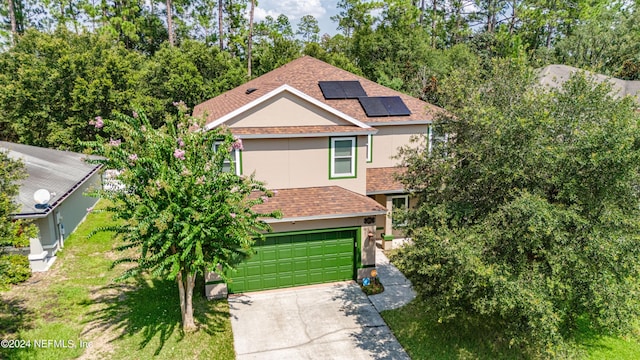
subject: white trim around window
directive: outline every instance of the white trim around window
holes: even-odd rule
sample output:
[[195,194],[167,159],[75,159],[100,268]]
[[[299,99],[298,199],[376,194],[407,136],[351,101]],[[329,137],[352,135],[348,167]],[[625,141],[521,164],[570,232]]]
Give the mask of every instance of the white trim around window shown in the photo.
[[437,133],[435,129],[433,124],[431,124],[428,128],[428,153],[431,154],[433,149],[434,145],[438,142],[445,144],[447,144],[448,140],[449,137],[447,133],[441,134]]
[[[349,178],[356,177],[356,162],[357,160],[356,137],[336,137],[330,139],[330,179],[339,178]],[[342,152],[336,155],[336,144],[340,143],[343,144],[349,142],[347,146],[342,145],[341,148]],[[348,171],[343,170],[345,164],[347,164]]]
[[[240,151],[233,149],[231,151],[233,162],[228,158],[224,160],[224,166],[229,169],[224,171],[231,171],[232,168],[235,169],[235,174],[239,176],[242,174],[241,163]],[[217,152],[218,149],[223,142],[221,141],[216,141],[213,145],[214,152]]]
[[391,200],[391,206],[392,224],[394,227],[399,226],[406,226],[407,224],[406,219],[405,221],[401,223],[397,223],[393,222],[393,211],[394,211],[396,207],[394,203],[397,202],[393,200],[399,200],[399,199],[403,200],[404,204],[402,207],[405,209],[407,209],[409,205],[409,196],[407,195],[397,195],[395,196],[391,196],[387,197]]
[[367,163],[371,163],[373,158],[373,134],[368,134],[367,139],[367,144],[366,151],[367,149],[366,156],[366,161]]

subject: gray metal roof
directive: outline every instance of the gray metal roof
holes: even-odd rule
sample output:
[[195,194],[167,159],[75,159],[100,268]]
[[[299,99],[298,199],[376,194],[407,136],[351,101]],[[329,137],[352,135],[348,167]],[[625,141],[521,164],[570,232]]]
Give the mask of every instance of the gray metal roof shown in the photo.
[[49,203],[52,208],[56,206],[101,166],[96,164],[90,164],[84,161],[89,156],[82,154],[1,141],[0,142],[0,151],[8,151],[8,156],[13,159],[21,159],[25,166],[28,176],[22,183],[17,201],[21,208],[17,216],[28,217],[47,214],[52,209],[36,209],[33,194],[37,189],[45,189],[52,193]]
[[613,91],[611,95],[615,97],[622,97],[628,95],[634,98],[634,100],[640,105],[640,81],[623,80],[608,76],[594,73],[565,65],[550,65],[540,69],[538,74],[540,84],[547,86],[556,87],[560,86],[569,79],[571,75],[577,72],[584,72],[587,76],[592,78],[598,82],[609,82],[612,86]]

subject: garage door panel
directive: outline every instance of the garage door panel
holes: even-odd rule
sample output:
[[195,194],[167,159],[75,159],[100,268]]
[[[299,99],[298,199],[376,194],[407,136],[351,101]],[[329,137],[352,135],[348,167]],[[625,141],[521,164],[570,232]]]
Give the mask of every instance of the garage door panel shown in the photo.
[[256,247],[257,254],[240,266],[237,272],[232,275],[233,280],[229,285],[229,291],[234,292],[240,292],[262,290],[295,286],[352,279],[354,274],[354,252],[355,230],[346,230],[342,231],[322,231],[288,235],[270,235],[265,242],[259,243]]
[[293,270],[296,272],[305,272],[309,269],[310,265],[306,258],[299,259],[301,258],[296,258],[294,261],[293,266]]
[[339,273],[337,269],[328,269],[330,270],[326,270],[323,274],[323,280],[327,282],[331,281],[337,277],[338,277]]
[[338,260],[334,258],[330,257],[325,257],[325,259],[323,261],[325,267],[328,268],[335,268],[339,266],[340,265]]
[[276,278],[274,277],[264,277],[260,283],[259,287],[256,287],[252,286],[242,291],[249,291],[253,289],[274,289],[278,288],[278,283]]
[[288,273],[286,274],[278,274],[277,281],[278,286],[279,288],[286,287],[290,287],[294,286],[294,280],[293,275],[292,273]]
[[283,261],[277,264],[277,272],[280,273],[286,273],[291,272],[294,270],[293,261],[292,263],[291,259],[286,259],[289,261]]
[[308,272],[297,272],[295,273],[294,274],[294,283],[297,284],[307,284],[311,283],[311,282],[307,273]]
[[241,275],[240,273],[237,275],[246,276],[259,276],[264,273],[262,269],[264,267],[260,264],[251,264],[248,266],[244,267],[243,272]]
[[323,256],[319,255],[320,256],[310,257],[308,261],[309,265],[309,269],[314,270],[319,270],[323,268],[324,267],[323,262]]
[[276,249],[268,246],[263,246],[259,247],[260,250],[257,257],[262,261],[271,260],[277,260],[277,253]]

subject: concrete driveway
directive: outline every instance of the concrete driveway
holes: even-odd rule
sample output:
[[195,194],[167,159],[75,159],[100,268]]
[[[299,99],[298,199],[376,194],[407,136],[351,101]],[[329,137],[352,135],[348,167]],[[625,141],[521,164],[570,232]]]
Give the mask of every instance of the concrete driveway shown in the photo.
[[405,352],[367,297],[354,282],[336,283],[273,291],[259,292],[230,297],[229,301],[235,351],[239,360],[250,359],[349,359],[409,359]]

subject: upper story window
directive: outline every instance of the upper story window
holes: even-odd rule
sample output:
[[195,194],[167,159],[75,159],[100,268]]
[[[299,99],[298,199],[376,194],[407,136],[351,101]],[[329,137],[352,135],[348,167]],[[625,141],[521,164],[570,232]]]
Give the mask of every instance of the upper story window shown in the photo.
[[330,178],[341,178],[356,177],[356,137],[342,137],[338,138],[330,138]]
[[428,131],[428,140],[429,138],[428,149],[430,155],[436,150],[444,156],[447,156],[446,147],[446,143],[448,142],[449,138],[448,134],[444,132],[441,126],[435,125],[430,125]]
[[[233,170],[237,176],[242,175],[241,163],[241,159],[240,150],[232,149],[231,152],[231,156],[226,158],[223,163],[223,172],[230,172]],[[214,153],[221,147],[223,143],[222,141],[216,141],[213,146]]]

